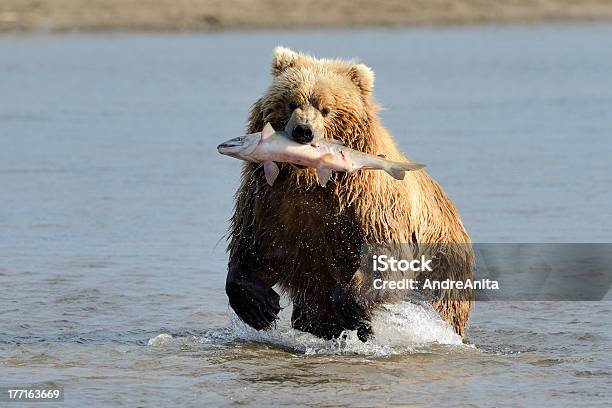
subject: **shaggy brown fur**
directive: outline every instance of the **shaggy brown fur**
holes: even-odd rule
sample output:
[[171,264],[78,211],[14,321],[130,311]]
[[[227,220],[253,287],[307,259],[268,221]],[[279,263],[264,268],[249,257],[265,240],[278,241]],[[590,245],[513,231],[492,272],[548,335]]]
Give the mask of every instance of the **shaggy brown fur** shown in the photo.
[[[276,284],[289,296],[294,306],[292,321],[294,327],[327,338],[338,336],[345,329],[358,329],[362,338],[370,334],[369,322],[378,305],[397,300],[397,295],[373,291],[371,287],[372,276],[360,269],[360,252],[362,244],[436,243],[433,250],[442,260],[434,273],[436,277],[463,279],[472,278],[473,257],[469,238],[453,204],[438,184],[424,171],[408,172],[404,181],[398,181],[381,171],[360,171],[353,174],[335,173],[327,187],[318,187],[313,169],[299,169],[289,165],[281,165],[281,172],[273,187],[267,186],[260,163],[245,163],[241,185],[236,195],[235,211],[231,221],[229,247],[230,257],[227,290],[231,305],[243,320],[258,329],[271,327],[278,312],[278,295],[270,288]],[[364,65],[349,61],[317,59],[282,48],[276,48],[272,65],[273,81],[266,93],[252,106],[247,133],[260,132],[267,121],[276,129],[283,129],[290,123],[307,120],[316,132],[315,138],[339,138],[350,148],[373,154],[384,154],[389,160],[407,161],[377,116],[379,108],[372,98],[373,72]],[[431,302],[441,315],[459,334],[464,336],[471,302],[447,298]]]

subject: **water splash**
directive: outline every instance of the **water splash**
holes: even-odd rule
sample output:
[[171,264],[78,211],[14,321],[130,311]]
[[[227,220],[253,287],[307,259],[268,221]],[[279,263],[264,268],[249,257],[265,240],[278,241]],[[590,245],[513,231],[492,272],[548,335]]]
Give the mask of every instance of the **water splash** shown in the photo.
[[346,331],[339,339],[325,340],[310,334],[290,328],[290,312],[287,308],[282,312],[276,329],[268,331],[258,331],[241,322],[235,314],[230,315],[231,326],[225,329],[209,331],[201,335],[172,335],[164,333],[150,339],[148,345],[154,347],[166,347],[203,344],[229,344],[239,342],[248,342],[264,344],[309,355],[318,354],[350,354],[384,356],[425,352],[431,345],[443,345],[462,346],[462,340],[447,323],[442,320],[434,309],[428,303],[404,303],[385,306],[375,317],[372,323],[375,337],[366,343],[360,342],[355,331]]
[[149,339],[149,340],[147,344],[148,346],[157,347],[161,347],[172,343],[174,339],[175,338],[171,335],[166,333],[162,333],[153,338]]

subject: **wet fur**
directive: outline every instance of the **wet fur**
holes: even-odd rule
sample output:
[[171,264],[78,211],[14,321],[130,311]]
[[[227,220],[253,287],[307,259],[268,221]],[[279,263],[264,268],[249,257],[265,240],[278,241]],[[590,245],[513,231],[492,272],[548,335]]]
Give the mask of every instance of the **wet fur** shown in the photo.
[[[325,189],[317,185],[314,170],[283,165],[273,188],[267,185],[260,163],[244,163],[241,184],[236,194],[235,209],[231,221],[229,238],[230,270],[240,270],[240,276],[248,275],[270,287],[275,284],[294,302],[293,326],[326,338],[337,336],[345,327],[353,309],[361,321],[368,321],[379,304],[398,300],[390,296],[378,296],[368,289],[372,279],[359,269],[359,251],[363,243],[438,243],[435,250],[443,255],[445,263],[434,273],[445,278],[464,279],[472,276],[473,258],[469,239],[455,207],[439,185],[425,171],[407,172],[404,181],[398,181],[381,171],[359,171],[353,174],[335,173]],[[273,83],[267,91],[252,107],[247,128],[248,133],[260,132],[267,121],[276,129],[283,129],[292,115],[287,107],[292,97],[319,110],[324,106],[330,108],[329,116],[319,118],[325,131],[320,137],[340,139],[350,148],[377,155],[385,155],[388,160],[407,161],[377,117],[379,107],[372,99],[373,74],[369,68],[351,61],[317,59],[281,48],[275,51],[273,66]],[[432,303],[443,318],[450,323],[458,334],[464,337],[471,301],[439,301]],[[234,309],[243,307],[239,298],[233,302],[230,295],[230,303]],[[338,316],[338,303],[342,308],[344,318]],[[351,309],[350,303],[358,302],[358,307]],[[443,245],[453,243],[468,243],[468,245]]]

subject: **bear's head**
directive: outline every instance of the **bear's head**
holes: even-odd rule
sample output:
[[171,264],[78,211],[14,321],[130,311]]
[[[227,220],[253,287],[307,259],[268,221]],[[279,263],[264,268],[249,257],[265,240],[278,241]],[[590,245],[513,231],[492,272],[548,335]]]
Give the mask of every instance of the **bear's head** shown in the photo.
[[372,97],[372,90],[374,78],[372,70],[365,65],[351,61],[319,59],[293,51],[283,47],[277,47],[274,51],[272,66],[272,83],[263,97],[256,102],[251,113],[251,131],[259,131],[267,121],[276,129],[284,129],[291,138],[300,143],[309,143],[320,138],[339,139],[349,146],[356,146],[355,139],[360,139],[359,146],[364,144],[363,136],[369,134],[369,128],[377,108]]

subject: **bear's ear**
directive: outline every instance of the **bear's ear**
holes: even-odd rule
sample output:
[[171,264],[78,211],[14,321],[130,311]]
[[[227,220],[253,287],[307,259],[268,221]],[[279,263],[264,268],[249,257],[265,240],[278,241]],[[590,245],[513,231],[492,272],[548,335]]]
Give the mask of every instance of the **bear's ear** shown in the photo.
[[348,70],[348,75],[351,80],[358,86],[364,95],[368,96],[372,92],[374,81],[374,73],[370,68],[363,64],[353,64]]
[[291,67],[296,66],[300,60],[304,58],[303,56],[285,47],[280,46],[275,48],[273,53],[272,72],[273,76],[278,76],[282,73],[287,69]]

